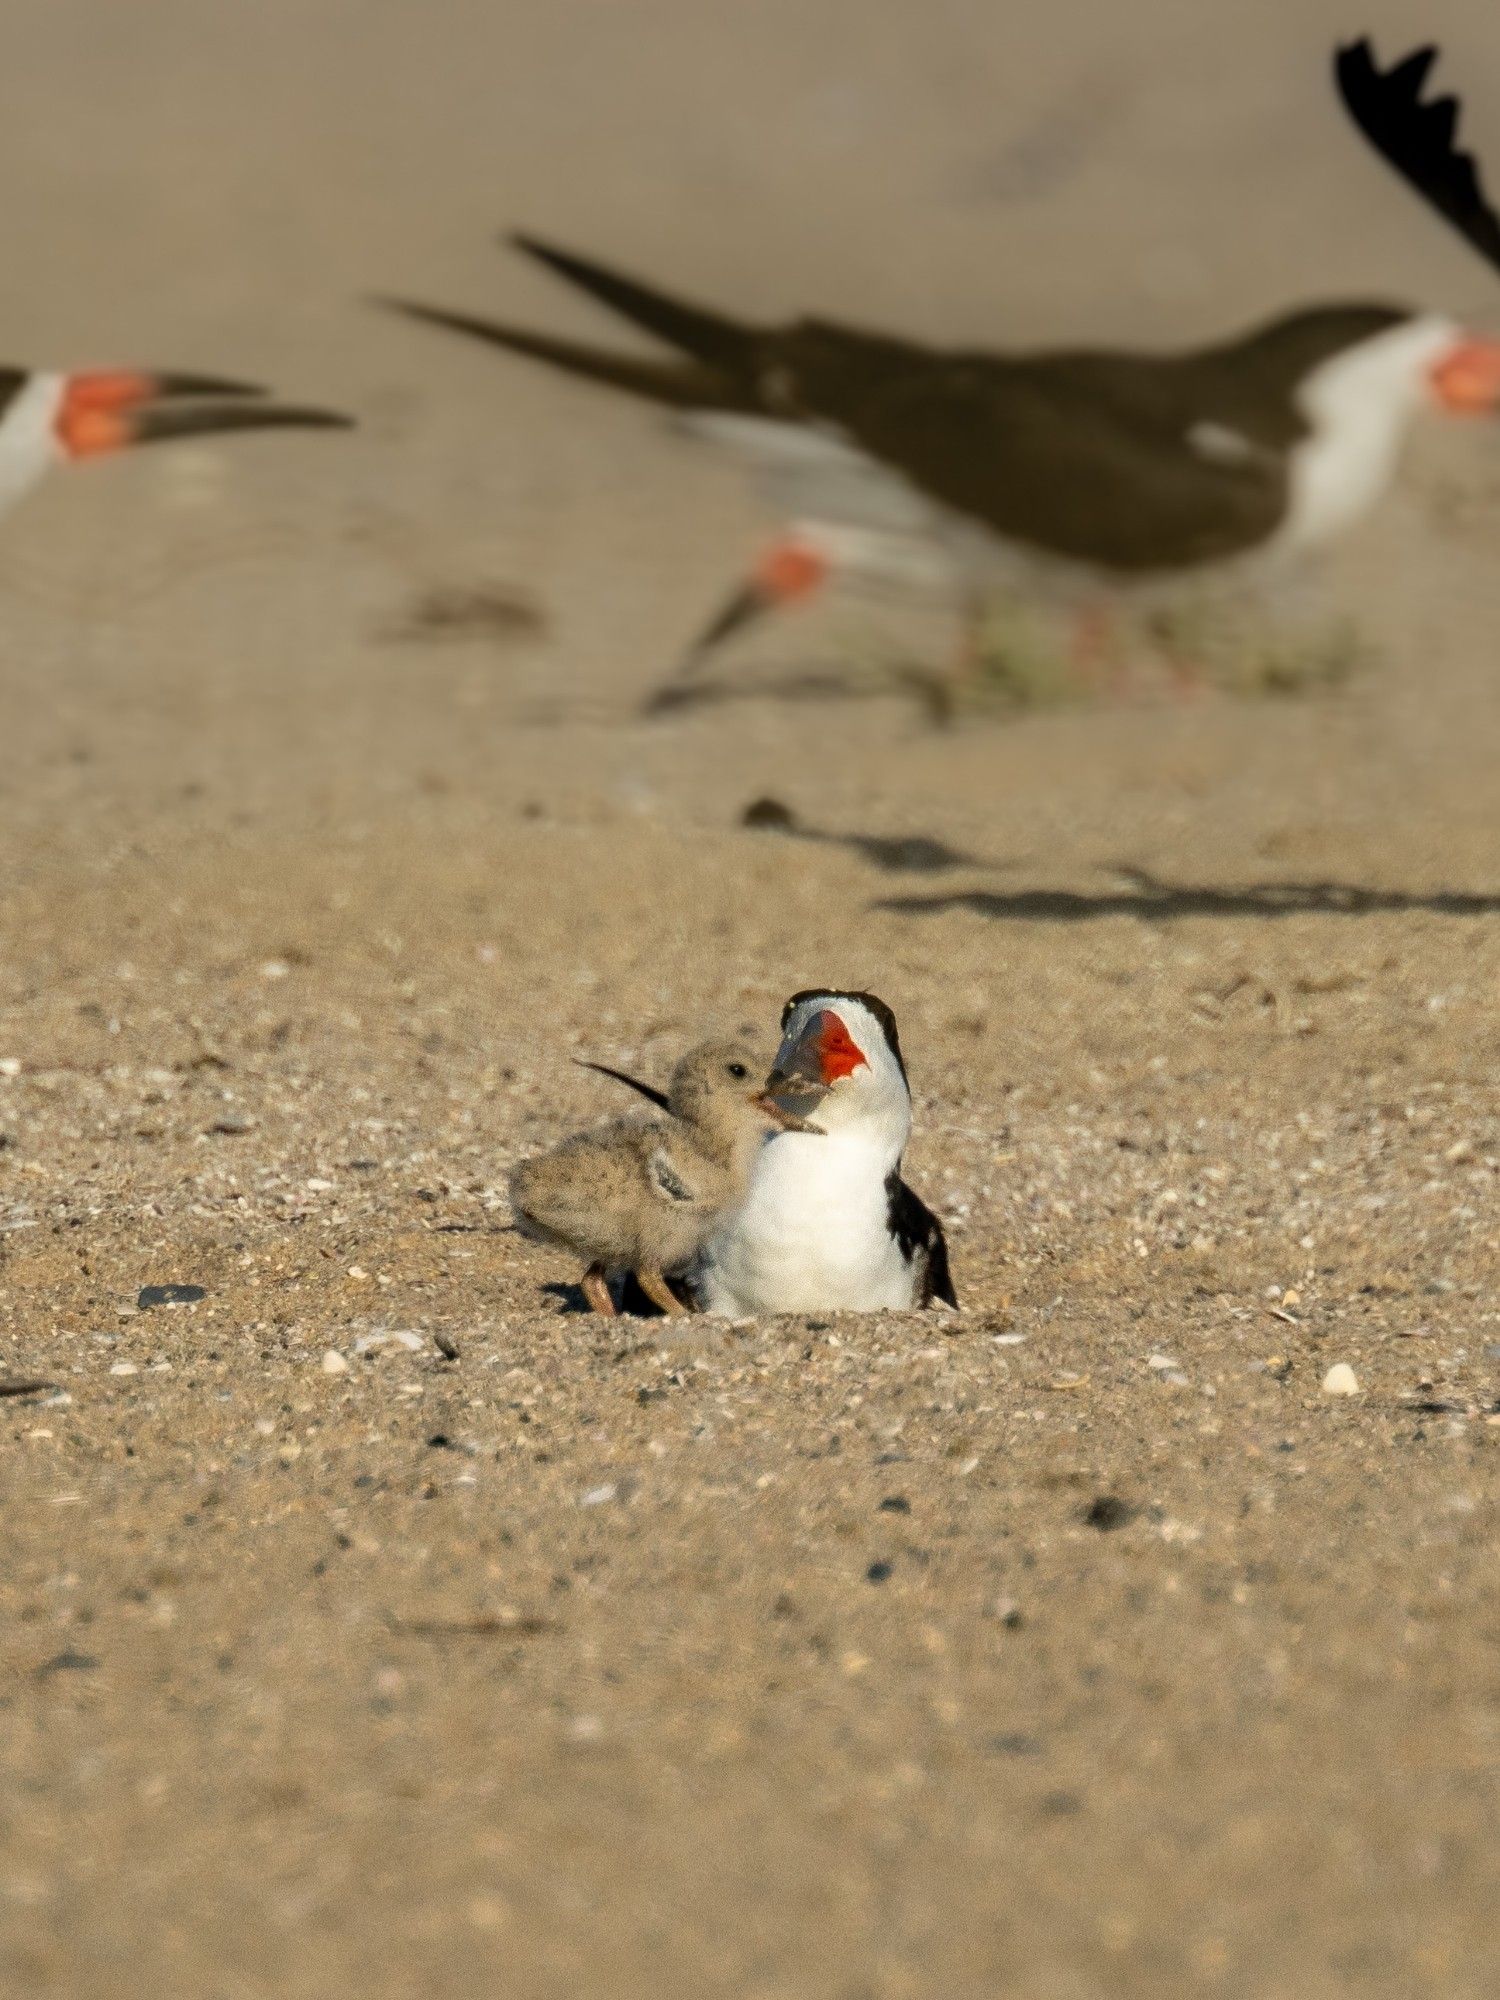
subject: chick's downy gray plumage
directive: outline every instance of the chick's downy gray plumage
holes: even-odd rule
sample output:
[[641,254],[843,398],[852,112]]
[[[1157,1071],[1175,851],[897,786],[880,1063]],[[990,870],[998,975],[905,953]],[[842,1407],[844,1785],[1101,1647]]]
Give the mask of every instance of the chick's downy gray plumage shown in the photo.
[[763,1140],[787,1116],[765,1100],[767,1065],[742,1041],[714,1040],[698,1045],[682,1057],[671,1076],[664,1117],[629,1116],[572,1136],[548,1152],[519,1163],[511,1179],[512,1206],[523,1230],[579,1253],[588,1265],[582,1284],[588,1303],[597,1312],[614,1312],[607,1278],[614,1272],[633,1271],[647,1296],[669,1313],[685,1310],[665,1279],[690,1265],[723,1211],[742,1195]]

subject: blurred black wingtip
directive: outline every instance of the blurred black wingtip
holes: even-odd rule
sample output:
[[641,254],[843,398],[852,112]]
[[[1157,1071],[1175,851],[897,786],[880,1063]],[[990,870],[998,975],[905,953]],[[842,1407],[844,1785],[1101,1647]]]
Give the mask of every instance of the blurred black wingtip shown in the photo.
[[1441,51],[1436,44],[1422,44],[1382,70],[1369,36],[1338,46],[1333,60],[1336,85],[1347,112],[1372,146],[1485,260],[1500,269],[1500,220],[1484,193],[1477,161],[1456,144],[1462,102],[1453,93],[1425,100],[1423,93]]

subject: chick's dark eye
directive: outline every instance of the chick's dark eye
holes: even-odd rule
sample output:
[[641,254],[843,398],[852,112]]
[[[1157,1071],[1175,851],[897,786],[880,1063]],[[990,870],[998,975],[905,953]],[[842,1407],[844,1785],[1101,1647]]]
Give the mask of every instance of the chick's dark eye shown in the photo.
[[735,1079],[745,1079],[749,1074],[747,1066],[741,1063],[733,1062],[727,1066],[728,1074]]

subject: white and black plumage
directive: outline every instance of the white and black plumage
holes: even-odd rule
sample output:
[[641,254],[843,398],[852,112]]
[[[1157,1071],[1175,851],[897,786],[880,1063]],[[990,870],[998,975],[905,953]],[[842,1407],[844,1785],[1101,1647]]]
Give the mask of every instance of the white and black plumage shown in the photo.
[[114,369],[65,373],[0,367],[0,513],[11,508],[54,467],[144,444],[209,434],[285,428],[349,428],[353,420],[323,409],[261,401],[264,391],[253,385],[217,377],[172,371]]
[[902,1177],[901,1166],[912,1123],[911,1097],[894,1016],[888,1006],[870,993],[810,990],[793,995],[782,1012],[783,1039],[768,1088],[774,1101],[813,1124],[816,1131],[776,1133],[757,1156],[746,1193],[709,1239],[694,1277],[696,1294],[705,1311],[730,1316],[833,1310],[869,1311],[957,1304],[941,1224]]
[[1165,355],[1084,349],[1015,353],[943,349],[818,318],[760,327],[680,300],[603,265],[523,235],[517,247],[677,352],[677,360],[639,358],[460,313],[395,300],[402,311],[654,402],[741,456],[760,478],[785,528],[702,635],[661,697],[672,698],[720,642],[763,611],[808,597],[834,577],[945,591],[976,613],[997,582],[1037,572],[1064,581],[1075,600],[1299,559],[1340,536],[1378,500],[1392,478],[1409,424],[1423,407],[1493,411],[1500,403],[1500,343],[1471,336],[1443,314],[1391,304],[1327,303],[1287,313],[1229,339]]

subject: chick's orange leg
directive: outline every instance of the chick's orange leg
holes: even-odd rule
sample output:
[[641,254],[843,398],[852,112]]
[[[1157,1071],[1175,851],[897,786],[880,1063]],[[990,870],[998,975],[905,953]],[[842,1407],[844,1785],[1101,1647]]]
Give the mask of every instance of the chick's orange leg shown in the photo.
[[605,1316],[617,1316],[617,1310],[609,1289],[605,1267],[598,1262],[588,1268],[581,1280],[581,1287],[591,1312]]
[[643,1291],[650,1300],[661,1308],[664,1313],[673,1316],[684,1316],[688,1310],[677,1297],[664,1277],[660,1272],[649,1266],[637,1266],[634,1274]]

